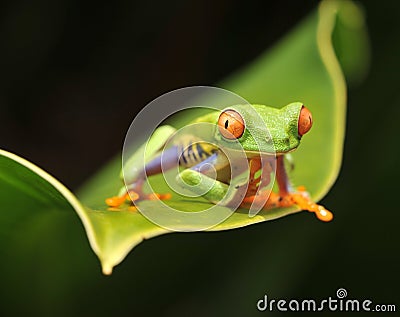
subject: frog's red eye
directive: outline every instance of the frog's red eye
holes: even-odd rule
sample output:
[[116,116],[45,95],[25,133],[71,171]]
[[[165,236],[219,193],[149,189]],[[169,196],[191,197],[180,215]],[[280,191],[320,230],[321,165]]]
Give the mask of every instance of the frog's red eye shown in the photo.
[[220,132],[222,136],[228,139],[235,139],[239,138],[243,135],[245,128],[245,124],[243,119],[241,115],[237,112],[233,110],[226,110],[221,113],[219,117],[218,123],[218,127]]
[[308,132],[311,129],[312,125],[312,117],[311,113],[307,108],[303,106],[300,112],[298,123],[298,133],[301,137],[302,136]]

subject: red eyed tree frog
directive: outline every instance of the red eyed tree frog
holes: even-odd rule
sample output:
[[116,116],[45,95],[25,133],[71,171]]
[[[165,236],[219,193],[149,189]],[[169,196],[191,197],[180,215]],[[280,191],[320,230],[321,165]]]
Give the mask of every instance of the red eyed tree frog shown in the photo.
[[[247,189],[240,197],[240,207],[248,208],[253,204],[262,203],[260,207],[266,209],[284,207],[296,205],[303,210],[314,212],[321,221],[330,221],[333,217],[332,213],[311,200],[303,185],[296,190],[292,190],[285,167],[284,160],[285,155],[297,149],[301,139],[312,127],[312,114],[301,102],[294,102],[280,109],[261,105],[239,105],[231,106],[221,111],[212,111],[208,114],[196,119],[195,123],[203,122],[213,124],[215,138],[224,141],[229,145],[230,140],[238,141],[243,150],[248,163],[249,174]],[[236,163],[227,159],[223,152],[214,144],[199,141],[196,137],[179,138],[172,142],[173,146],[160,152],[155,153],[142,170],[135,169],[129,177],[129,184],[121,190],[118,196],[106,199],[106,203],[112,208],[116,208],[127,202],[146,199],[154,199],[154,195],[145,194],[142,189],[147,176],[158,174],[162,171],[178,164],[185,169],[177,175],[183,180],[183,185],[196,186],[203,179],[208,177],[210,166],[217,172],[216,180],[210,189],[201,196],[211,202],[217,204],[224,198],[229,186],[229,177],[224,173],[218,173]],[[259,115],[268,129],[269,135],[265,135],[265,130],[255,127],[252,119],[254,112],[248,111],[250,106]],[[267,190],[263,191],[262,188],[270,184],[271,178],[272,166],[276,167],[277,193]],[[266,138],[272,138],[274,150],[263,142]],[[267,157],[267,162],[274,160],[273,164],[262,164],[262,157]],[[164,126],[157,129],[166,129],[171,133],[175,130],[171,127]],[[155,194],[161,199],[168,199],[170,195]],[[152,137],[157,137],[157,130]],[[248,131],[251,125],[253,132]]]

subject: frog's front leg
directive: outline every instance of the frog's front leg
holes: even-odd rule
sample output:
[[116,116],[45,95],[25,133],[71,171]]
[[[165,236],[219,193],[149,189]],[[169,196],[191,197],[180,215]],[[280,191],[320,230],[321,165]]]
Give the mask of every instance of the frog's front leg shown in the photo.
[[[293,205],[297,205],[303,210],[314,212],[318,218],[323,221],[330,221],[333,217],[332,213],[322,206],[317,204],[311,200],[307,192],[304,187],[299,187],[297,192],[294,192],[291,188],[290,184],[284,163],[284,156],[277,156],[276,161],[276,178],[279,192],[277,193],[260,189],[256,194],[252,193],[243,199],[242,207],[249,207],[252,203],[259,204],[263,204],[262,208],[267,209],[283,207],[288,207]],[[257,169],[257,161],[260,166],[262,165],[256,159],[254,163]],[[264,171],[263,169],[262,173],[270,173],[271,170]],[[250,174],[255,173],[250,168]],[[261,184],[259,188],[263,188]]]
[[277,159],[276,174],[280,197],[278,205],[282,207],[290,206],[294,204],[298,206],[303,210],[307,210],[316,214],[317,218],[323,221],[331,221],[333,217],[332,213],[326,209],[322,206],[317,204],[311,200],[309,195],[303,186],[298,188],[298,191],[296,192],[291,191],[289,181],[284,164],[284,156],[278,156]]

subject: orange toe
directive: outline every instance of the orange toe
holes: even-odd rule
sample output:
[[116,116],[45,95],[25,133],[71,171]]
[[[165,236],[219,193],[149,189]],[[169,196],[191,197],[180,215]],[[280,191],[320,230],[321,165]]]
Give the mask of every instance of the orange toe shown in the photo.
[[167,200],[171,198],[173,196],[169,193],[164,194],[156,193],[152,193],[147,196],[147,199],[152,200],[158,200],[156,199],[163,200]]
[[250,206],[254,203],[254,204],[266,209],[276,207],[278,206],[279,199],[279,195],[273,192],[266,190],[259,192],[255,195],[248,196],[244,198],[241,204],[241,207],[245,207],[246,208]]
[[116,196],[108,198],[105,200],[106,204],[110,207],[118,207],[124,203],[126,199],[126,195],[122,195],[124,196]]
[[306,210],[310,212],[314,212],[318,219],[325,222],[330,222],[333,218],[333,214],[328,210],[324,207],[315,203],[309,198],[307,193],[304,188],[298,188],[302,193],[291,193],[282,198],[281,205],[284,206],[290,206],[290,202],[298,206],[303,210]]

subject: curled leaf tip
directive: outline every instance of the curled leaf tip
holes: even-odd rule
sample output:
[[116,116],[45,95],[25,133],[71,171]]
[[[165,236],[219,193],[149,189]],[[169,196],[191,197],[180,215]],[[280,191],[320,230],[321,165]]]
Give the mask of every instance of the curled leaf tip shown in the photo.
[[113,267],[108,265],[103,265],[102,268],[102,273],[105,275],[111,275],[113,270]]

